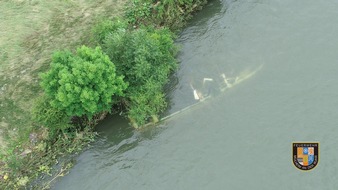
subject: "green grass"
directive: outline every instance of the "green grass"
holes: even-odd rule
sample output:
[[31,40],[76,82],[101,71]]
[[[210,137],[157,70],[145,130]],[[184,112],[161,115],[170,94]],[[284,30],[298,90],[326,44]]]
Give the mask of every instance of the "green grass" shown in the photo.
[[104,16],[113,16],[120,13],[120,10],[123,5],[123,1],[96,1],[92,0],[80,1],[62,0],[54,1],[32,0],[33,1],[14,0],[0,1],[0,95],[1,107],[0,118],[2,118],[0,128],[3,130],[10,130],[22,128],[25,121],[28,126],[29,124],[28,119],[32,105],[37,96],[40,92],[38,73],[48,69],[51,55],[54,50],[67,48],[72,49],[81,44],[90,44],[90,32],[93,22]]
[[[4,182],[3,176],[8,174],[9,178],[6,180],[13,180],[14,174],[6,168],[10,167],[12,168],[19,167],[21,163],[14,158],[14,156],[33,146],[28,136],[34,132],[40,134],[42,130],[32,124],[31,117],[31,110],[33,105],[36,100],[42,93],[39,84],[40,80],[38,74],[48,69],[52,53],[53,51],[67,48],[72,50],[79,45],[92,45],[91,34],[92,25],[104,17],[110,18],[121,14],[126,0],[55,0],[51,1],[41,0],[0,0],[0,119],[0,188],[2,182]],[[13,160],[5,164],[5,160]],[[64,142],[60,142],[60,147]],[[16,181],[19,183],[20,179]]]

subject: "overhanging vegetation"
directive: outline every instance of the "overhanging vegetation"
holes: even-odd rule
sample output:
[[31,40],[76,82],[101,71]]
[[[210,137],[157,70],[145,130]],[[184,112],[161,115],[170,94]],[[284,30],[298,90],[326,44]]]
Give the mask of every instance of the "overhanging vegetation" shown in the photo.
[[[13,85],[9,85],[12,91],[24,95],[25,99],[18,101],[10,96],[4,96],[2,106],[12,109],[11,113],[14,117],[9,116],[5,121],[14,122],[17,133],[10,134],[9,127],[4,128],[8,137],[14,137],[1,152],[0,186],[9,189],[24,187],[41,173],[51,174],[51,165],[56,164],[58,156],[78,151],[95,137],[91,127],[108,112],[107,108],[117,104],[122,105],[125,114],[130,120],[135,128],[151,120],[156,122],[158,114],[166,108],[164,97],[163,86],[167,82],[169,74],[176,69],[175,56],[177,49],[173,42],[175,36],[172,32],[182,27],[193,11],[199,10],[206,1],[192,0],[172,1],[132,0],[126,8],[125,16],[121,13],[119,19],[109,11],[119,10],[113,7],[123,6],[123,1],[117,1],[118,5],[110,4],[105,1],[94,3],[88,1],[89,6],[82,10],[78,10],[75,4],[66,3],[66,11],[56,11],[47,31],[34,33],[27,38],[24,46],[28,48],[22,59],[29,58],[10,74],[23,72],[20,67],[30,66],[26,68],[35,68],[25,74],[34,79],[29,82],[20,81]],[[70,102],[54,86],[48,90],[51,80],[63,80],[48,76],[42,77],[47,83],[43,84],[46,96],[36,102],[36,97],[42,95],[38,85],[40,81],[38,75],[41,71],[48,73],[51,54],[56,50],[70,49],[69,56],[78,61],[81,53],[75,53],[76,47],[83,44],[89,47],[84,51],[95,51],[95,46],[101,46],[103,58],[107,54],[111,62],[116,68],[116,75],[125,77],[105,95],[101,96],[92,91],[93,99],[101,103],[101,98],[110,96],[111,100],[107,101],[98,108],[93,104],[85,101],[76,101]],[[3,87],[18,79],[2,76]],[[75,86],[70,86],[66,83],[60,88],[64,91],[77,91]],[[93,17],[95,10],[101,10],[100,19]],[[82,15],[69,18],[64,15],[72,15],[79,11],[82,11]],[[78,31],[75,35],[67,35],[70,30]],[[89,94],[83,95],[83,99],[92,99]],[[74,120],[74,116],[80,119],[80,125]],[[102,81],[91,86],[104,85]],[[35,110],[32,117],[30,113],[34,106]],[[75,109],[74,106],[82,107],[84,110]],[[87,30],[93,27],[95,22],[97,23],[93,30]],[[61,68],[57,75],[64,73]],[[18,7],[27,5],[17,3]],[[64,64],[74,61],[68,59]],[[4,60],[9,61],[8,55]],[[46,113],[51,115],[44,117]],[[35,6],[40,5],[37,1]],[[62,68],[66,70],[73,68]],[[19,87],[19,91],[14,89]],[[33,58],[37,56],[38,60]]]

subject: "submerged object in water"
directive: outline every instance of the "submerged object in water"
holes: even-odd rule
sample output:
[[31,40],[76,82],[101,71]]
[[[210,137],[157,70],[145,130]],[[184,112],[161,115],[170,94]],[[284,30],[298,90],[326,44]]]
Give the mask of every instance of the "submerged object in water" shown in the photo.
[[[241,73],[235,78],[226,78],[225,73],[221,74],[221,76],[224,80],[224,87],[221,86],[219,90],[221,91],[219,92],[223,92],[231,88],[244,81],[248,79],[257,73],[263,66],[263,64],[256,69],[252,71],[245,71]],[[193,91],[194,99],[199,101],[195,103],[180,110],[159,119],[159,122],[164,121],[173,117],[179,114],[187,111],[196,106],[200,104],[206,100],[211,98],[211,95],[209,94],[205,96],[204,96],[191,85],[193,84],[190,84],[191,87]],[[207,81],[215,81],[211,78],[204,78],[203,81],[203,83]],[[143,126],[148,126],[156,123],[152,122],[154,123],[149,123]],[[228,81],[233,80],[233,82],[232,84]]]
[[223,79],[225,84],[226,84],[228,88],[232,87],[233,86],[229,83],[228,79],[229,80],[225,75],[226,74],[222,73],[221,76]]
[[208,81],[212,82],[214,80],[211,78],[204,78],[203,80],[203,84]]
[[195,100],[199,100],[200,98],[196,90],[194,88],[193,92]]

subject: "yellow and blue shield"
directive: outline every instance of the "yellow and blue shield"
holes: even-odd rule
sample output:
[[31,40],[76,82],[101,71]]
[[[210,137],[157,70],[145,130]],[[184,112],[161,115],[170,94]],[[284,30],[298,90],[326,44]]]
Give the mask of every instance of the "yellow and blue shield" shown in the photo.
[[304,171],[310,170],[316,167],[319,161],[319,143],[317,142],[312,142],[314,143],[308,142],[307,143],[301,142],[295,142],[297,143],[293,143],[293,155],[292,160],[293,158],[293,163],[296,167],[297,168],[301,170],[306,170]]

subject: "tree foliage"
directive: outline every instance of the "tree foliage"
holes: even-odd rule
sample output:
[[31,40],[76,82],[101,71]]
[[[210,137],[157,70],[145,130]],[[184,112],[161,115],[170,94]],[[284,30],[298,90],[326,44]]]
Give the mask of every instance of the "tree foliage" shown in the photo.
[[70,117],[64,112],[58,109],[51,106],[50,104],[50,100],[45,96],[41,96],[35,104],[35,105],[32,111],[32,118],[35,123],[41,126],[43,126],[49,128],[52,135],[53,135],[60,131],[64,132],[67,129],[75,127],[70,124]]
[[109,111],[113,103],[117,101],[119,96],[123,96],[123,90],[126,90],[127,85],[123,80],[123,76],[117,76],[114,64],[110,61],[109,57],[102,52],[101,48],[98,47],[94,49],[83,46],[77,49],[77,53],[73,54],[68,51],[60,51],[53,54],[51,66],[50,70],[41,75],[42,80],[41,85],[50,101],[51,106],[65,112],[69,116],[85,116],[89,119],[95,114],[104,111]]
[[177,50],[173,40],[173,34],[167,29],[156,29],[148,27],[130,31],[118,29],[112,32],[105,38],[103,46],[105,51],[116,65],[118,74],[125,76],[125,80],[130,84],[126,91],[126,100],[127,114],[130,119],[140,125],[144,124],[150,117],[157,115],[166,108],[166,103],[163,91],[163,87],[168,81],[169,74],[177,67],[177,63],[175,57]]
[[126,31],[124,30],[128,27],[128,23],[117,18],[113,20],[107,19],[105,19],[96,24],[93,28],[94,38],[98,43],[102,44],[107,36],[113,32],[120,31],[118,30]]
[[207,0],[132,0],[126,11],[125,15],[128,20],[128,22],[135,26],[144,25],[166,26],[172,28],[170,29],[176,30],[182,27],[189,18],[191,18],[192,13],[196,11],[201,9],[203,5],[207,3]]

